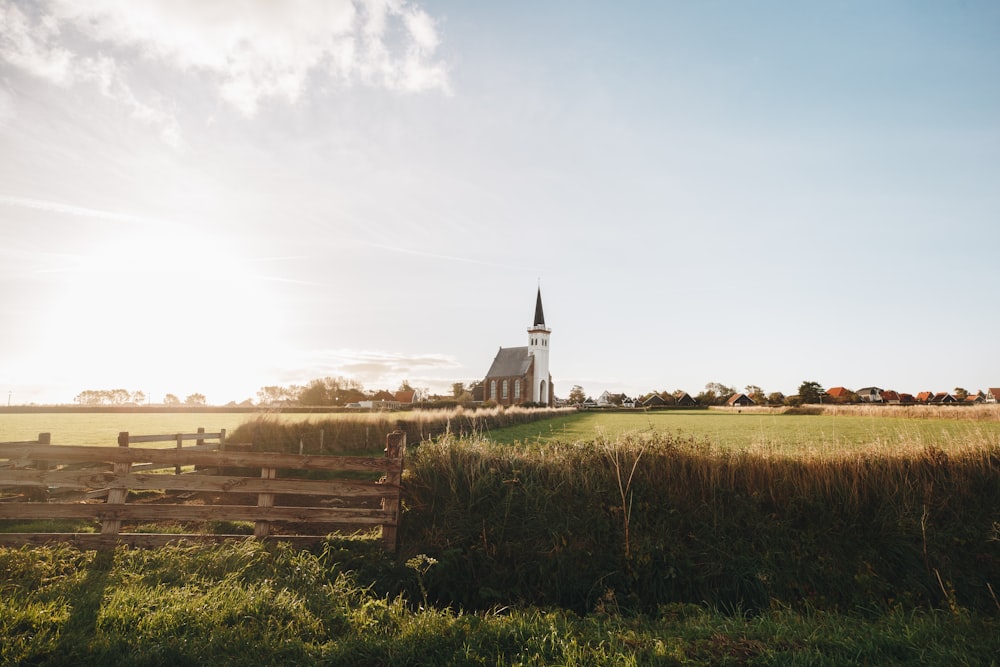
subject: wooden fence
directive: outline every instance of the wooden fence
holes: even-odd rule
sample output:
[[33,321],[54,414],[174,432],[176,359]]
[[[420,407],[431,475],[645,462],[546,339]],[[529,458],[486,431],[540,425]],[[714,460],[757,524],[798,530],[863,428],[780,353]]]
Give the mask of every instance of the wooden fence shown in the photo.
[[[213,541],[248,537],[235,534],[146,532],[122,532],[123,522],[159,525],[177,522],[254,522],[254,536],[312,544],[333,531],[357,531],[381,526],[383,547],[395,551],[400,510],[400,485],[405,449],[405,433],[398,431],[388,434],[384,458],[251,452],[247,446],[225,443],[225,431],[210,434],[199,428],[199,433],[146,436],[119,435],[119,447],[52,445],[49,434],[40,434],[37,441],[0,443],[0,520],[92,520],[100,523],[100,533],[0,533],[0,546],[69,542],[84,548],[104,548],[119,544],[150,548],[182,539]],[[130,447],[134,444],[176,442],[176,447]],[[382,476],[377,480],[344,478],[344,474],[369,477]]]

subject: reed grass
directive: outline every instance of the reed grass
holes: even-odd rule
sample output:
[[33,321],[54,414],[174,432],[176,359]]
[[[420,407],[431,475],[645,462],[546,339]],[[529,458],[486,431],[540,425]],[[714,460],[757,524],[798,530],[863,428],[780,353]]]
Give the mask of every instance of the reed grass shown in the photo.
[[1000,404],[952,405],[923,405],[858,404],[854,405],[834,405],[808,406],[814,409],[818,407],[820,414],[850,416],[885,417],[894,417],[912,419],[935,419],[981,421],[1000,421]]
[[384,448],[386,434],[399,429],[406,433],[408,443],[414,444],[447,434],[460,436],[473,435],[488,435],[492,430],[538,421],[573,412],[573,409],[520,408],[515,406],[468,410],[461,407],[444,410],[416,410],[401,412],[381,412],[340,415],[335,417],[294,421],[284,415],[280,420],[264,415],[239,425],[228,437],[229,442],[250,442],[256,450],[314,454],[340,454],[380,452]]
[[404,480],[407,510],[402,523],[403,548],[434,556],[440,563],[426,578],[432,599],[468,608],[527,603],[591,610],[608,594],[635,609],[649,609],[666,602],[708,602],[730,608],[761,609],[776,604],[836,609],[949,606],[954,600],[977,609],[996,609],[989,589],[1000,579],[1000,449],[994,441],[950,447],[871,447],[844,453],[831,450],[792,455],[763,448],[732,449],[657,433],[566,444],[544,444],[534,447],[499,445],[484,439],[447,438],[422,445],[409,460]]

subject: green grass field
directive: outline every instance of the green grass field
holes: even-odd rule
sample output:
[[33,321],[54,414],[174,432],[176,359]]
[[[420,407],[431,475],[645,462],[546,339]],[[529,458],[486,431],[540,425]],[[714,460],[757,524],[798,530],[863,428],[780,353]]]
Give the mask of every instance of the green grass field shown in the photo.
[[[801,415],[709,410],[628,413],[579,412],[527,424],[492,430],[485,435],[499,443],[512,444],[519,442],[525,444],[588,441],[600,437],[611,439],[630,433],[659,433],[688,438],[722,448],[802,454],[839,452],[875,446],[891,451],[934,446],[943,448],[1000,443],[1000,421],[974,421],[954,419],[927,419],[885,416]],[[52,444],[70,444],[115,446],[119,431],[142,434],[190,433],[203,426],[210,433],[225,428],[231,435],[239,425],[255,420],[255,414],[218,412],[206,414],[176,413],[86,413],[0,414],[0,442],[33,440],[42,432],[52,433]],[[320,415],[271,413],[267,416],[283,422],[301,422],[342,418],[353,420],[375,418],[379,415]]]
[[[0,413],[0,442],[10,442],[34,440],[42,432],[50,433],[52,444],[65,445],[116,446],[119,432],[126,431],[133,434],[148,435],[182,433],[194,433],[200,427],[211,433],[224,429],[231,433],[241,424],[251,421],[258,415],[243,412],[239,413],[220,412],[215,413]],[[305,421],[311,418],[308,414],[291,414],[267,413],[269,417],[285,421]],[[330,418],[329,414],[323,414],[322,418]]]
[[495,441],[508,444],[520,442],[525,444],[588,441],[600,437],[612,440],[626,434],[657,433],[689,438],[718,447],[795,454],[817,454],[848,451],[875,446],[890,451],[902,451],[929,446],[949,448],[1000,443],[1000,422],[903,418],[888,416],[858,416],[804,415],[706,410],[639,412],[579,412],[540,422],[494,430],[487,435]]

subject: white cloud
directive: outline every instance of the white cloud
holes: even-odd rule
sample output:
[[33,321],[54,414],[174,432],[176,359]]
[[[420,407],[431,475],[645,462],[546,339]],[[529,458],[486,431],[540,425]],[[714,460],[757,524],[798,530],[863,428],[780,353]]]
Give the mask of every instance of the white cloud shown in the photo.
[[175,133],[166,114],[138,101],[123,82],[121,61],[139,56],[151,62],[164,63],[183,72],[207,73],[217,86],[221,98],[247,116],[254,116],[263,100],[276,99],[295,104],[307,90],[312,76],[321,75],[340,85],[363,84],[399,92],[450,91],[447,66],[433,56],[440,42],[434,18],[405,0],[233,0],[223,3],[194,0],[87,0],[47,0],[39,4],[34,18],[10,4],[0,18],[0,58],[35,75],[61,85],[89,79],[98,82],[103,92],[126,104],[137,118],[162,127],[166,136]]
[[17,5],[10,3],[0,13],[0,57],[35,76],[60,84],[67,83],[71,76],[72,52],[52,43],[59,38],[59,30],[57,22],[48,17],[33,22]]
[[65,87],[78,83],[91,83],[96,85],[101,94],[124,106],[135,119],[157,129],[164,141],[175,147],[180,146],[180,128],[173,115],[137,100],[120,71],[117,61],[100,53],[95,57],[81,56],[62,46],[59,42],[62,37],[61,20],[53,14],[45,14],[33,20],[16,6],[10,3],[0,15],[0,58],[35,76]]
[[314,351],[297,359],[284,373],[293,382],[302,382],[321,376],[343,376],[353,378],[367,387],[395,387],[404,379],[414,379],[418,374],[436,370],[462,368],[452,355],[436,353],[412,354],[382,351],[338,349]]

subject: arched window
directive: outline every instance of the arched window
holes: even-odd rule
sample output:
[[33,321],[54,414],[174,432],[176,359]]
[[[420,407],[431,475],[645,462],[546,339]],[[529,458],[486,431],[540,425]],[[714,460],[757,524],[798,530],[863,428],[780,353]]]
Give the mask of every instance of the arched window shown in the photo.
[[520,399],[521,395],[521,379],[516,379],[514,385],[514,399]]
[[492,380],[490,383],[490,400],[496,400],[497,396],[497,390],[496,381]]
[[508,396],[508,380],[504,379],[502,383],[502,398],[507,400]]

